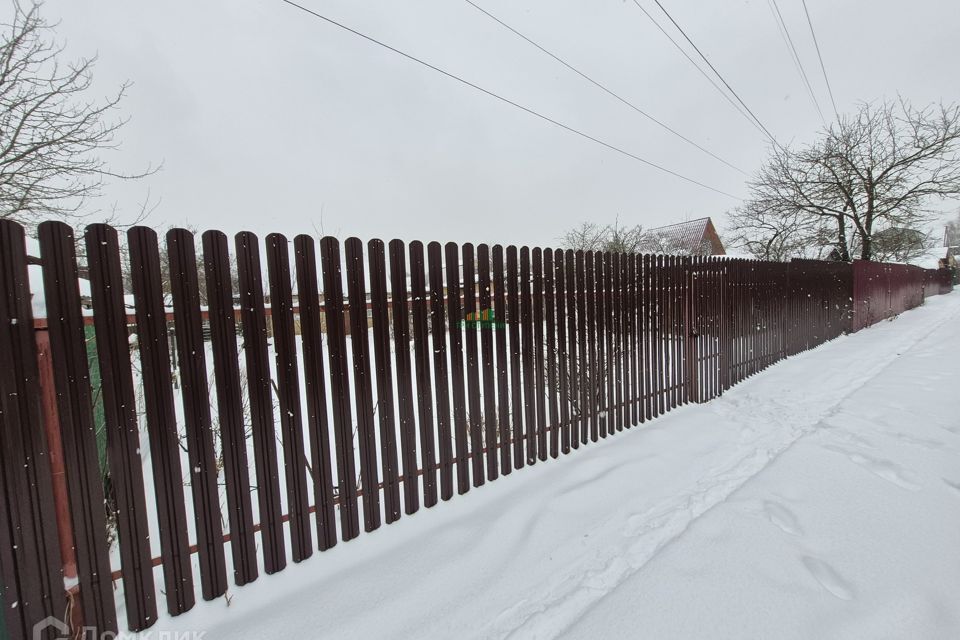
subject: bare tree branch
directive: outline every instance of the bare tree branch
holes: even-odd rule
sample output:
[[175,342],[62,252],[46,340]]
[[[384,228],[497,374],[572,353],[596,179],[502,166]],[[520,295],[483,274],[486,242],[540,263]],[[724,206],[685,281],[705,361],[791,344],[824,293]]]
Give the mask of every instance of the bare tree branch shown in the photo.
[[798,150],[775,146],[767,163],[750,183],[752,198],[730,215],[735,229],[734,242],[760,258],[783,259],[794,257],[828,257],[849,261],[857,252],[860,259],[913,259],[925,251],[930,239],[926,227],[938,215],[933,203],[960,195],[960,108],[956,105],[932,105],[919,109],[902,99],[862,104],[856,114],[828,127],[818,142]]
[[637,225],[630,227],[622,226],[617,218],[612,225],[602,225],[591,222],[584,222],[565,233],[561,240],[564,247],[570,249],[588,251],[605,251],[623,253],[637,253],[642,250],[646,241],[646,235],[641,225]]
[[125,173],[112,170],[100,154],[118,147],[116,136],[127,120],[112,117],[130,85],[124,84],[101,104],[86,99],[92,83],[92,71],[97,58],[84,58],[63,64],[64,47],[53,40],[53,28],[40,16],[40,3],[23,4],[18,0],[12,0],[13,18],[7,23],[0,24],[0,178],[0,219],[12,219],[32,229],[41,218],[54,217],[70,221],[80,220],[94,214],[87,207],[88,201],[100,195],[106,179],[134,180],[152,174],[159,168],[149,166],[141,172]]

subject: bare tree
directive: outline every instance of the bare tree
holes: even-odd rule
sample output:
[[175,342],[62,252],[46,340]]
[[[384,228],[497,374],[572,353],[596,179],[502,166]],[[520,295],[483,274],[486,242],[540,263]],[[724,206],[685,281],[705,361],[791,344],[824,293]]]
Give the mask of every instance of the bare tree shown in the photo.
[[117,147],[116,135],[126,121],[111,117],[128,87],[125,83],[114,95],[99,104],[88,99],[96,57],[63,63],[64,47],[53,40],[53,29],[40,14],[40,4],[36,1],[26,4],[12,0],[13,15],[10,21],[1,25],[0,42],[0,219],[12,219],[31,228],[43,217],[56,217],[70,221],[92,215],[85,208],[89,200],[99,195],[107,178],[136,179],[154,172],[152,168],[140,173],[122,173],[111,170],[100,153]]
[[602,250],[606,243],[607,231],[607,226],[591,222],[584,222],[576,227],[567,231],[560,240],[563,246],[568,249],[588,251]]
[[876,259],[875,235],[887,229],[904,229],[925,234],[924,228],[937,216],[932,203],[960,195],[960,108],[956,105],[932,105],[919,109],[902,100],[862,104],[857,114],[830,125],[816,143],[796,150],[776,144],[767,163],[750,183],[751,199],[732,214],[733,222],[745,230],[738,235],[742,246],[762,256],[770,249],[781,258],[819,253],[826,247],[836,259],[849,260],[858,253],[861,260]]
[[743,206],[728,213],[728,223],[731,230],[727,236],[727,244],[741,248],[759,260],[784,261],[794,258],[825,258],[824,248],[831,245],[824,221],[805,214],[801,211],[783,208],[765,201],[747,201]]
[[[196,255],[196,270],[198,278],[198,291],[200,304],[206,307],[209,303],[209,295],[205,272],[205,264],[201,233],[195,226],[187,224],[182,227],[169,227],[157,229],[160,270],[160,281],[164,304],[169,307],[173,305],[172,278],[170,267],[170,259],[166,237],[170,230],[177,228],[183,228],[194,234]],[[120,238],[119,248],[121,259],[121,267],[125,292],[133,292],[133,276],[129,245],[124,237]],[[231,288],[234,295],[239,295],[239,276],[236,256],[232,254],[229,259]]]
[[641,225],[637,225],[630,227],[622,226],[617,218],[613,224],[603,225],[591,222],[584,222],[565,233],[561,240],[564,247],[575,250],[594,251],[605,251],[621,253],[637,253],[642,250],[645,242],[645,234]]
[[931,232],[899,227],[889,227],[873,234],[873,249],[874,259],[881,261],[907,263],[914,261],[926,255],[934,245]]

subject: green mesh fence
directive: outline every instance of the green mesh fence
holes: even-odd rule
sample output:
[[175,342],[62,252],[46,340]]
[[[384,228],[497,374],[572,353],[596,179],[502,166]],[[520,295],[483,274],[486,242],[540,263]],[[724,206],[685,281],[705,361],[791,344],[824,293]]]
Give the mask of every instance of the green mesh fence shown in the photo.
[[91,387],[92,391],[93,416],[101,475],[104,478],[107,472],[106,459],[106,433],[105,416],[101,391],[101,378],[97,358],[95,331],[93,325],[86,325],[85,330],[87,353]]
[[[6,605],[3,598],[0,596],[0,640],[9,640],[10,637],[7,631],[5,619],[5,613]],[[4,593],[3,592],[3,586],[4,585],[0,584],[0,594]]]

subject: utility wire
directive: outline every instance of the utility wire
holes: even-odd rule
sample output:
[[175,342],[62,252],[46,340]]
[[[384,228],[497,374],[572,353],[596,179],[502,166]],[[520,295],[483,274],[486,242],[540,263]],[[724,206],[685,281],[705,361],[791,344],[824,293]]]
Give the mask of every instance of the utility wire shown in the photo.
[[840,118],[823,60],[818,42],[809,12],[807,6],[806,0],[802,0],[803,6],[812,37],[816,50],[827,89],[835,115],[839,123]]
[[700,187],[734,199],[741,200],[736,196],[705,184],[662,166],[600,139],[569,126],[482,87],[434,65],[354,29],[290,0],[279,0],[286,4],[350,33],[430,69],[447,77],[565,130],[663,172]]
[[720,162],[742,174],[747,175],[743,170],[688,138],[613,91],[593,78],[589,76],[503,21],[471,0],[463,0],[468,4],[500,25],[536,48],[606,93],[662,128]]
[[653,0],[670,21],[680,32],[686,40],[736,99],[757,123],[774,144],[779,144],[774,137],[726,80],[680,26],[659,0]]
[[822,122],[826,124],[823,112],[816,97],[802,62],[776,0],[767,0],[776,21],[782,38],[801,77],[802,82],[818,113]]
[[720,87],[716,82],[687,52],[640,3],[638,0],[632,0],[638,9],[643,13],[673,45],[691,64],[727,101],[732,106],[755,128],[761,133],[766,135],[754,120],[731,98],[729,94]]

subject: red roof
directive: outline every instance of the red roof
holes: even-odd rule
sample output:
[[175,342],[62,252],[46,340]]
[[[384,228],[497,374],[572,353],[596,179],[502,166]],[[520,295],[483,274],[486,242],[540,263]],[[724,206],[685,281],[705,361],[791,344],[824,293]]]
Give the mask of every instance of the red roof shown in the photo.
[[694,255],[724,255],[725,251],[709,216],[698,219],[651,229],[646,232],[650,246],[650,250],[660,253],[676,253]]

